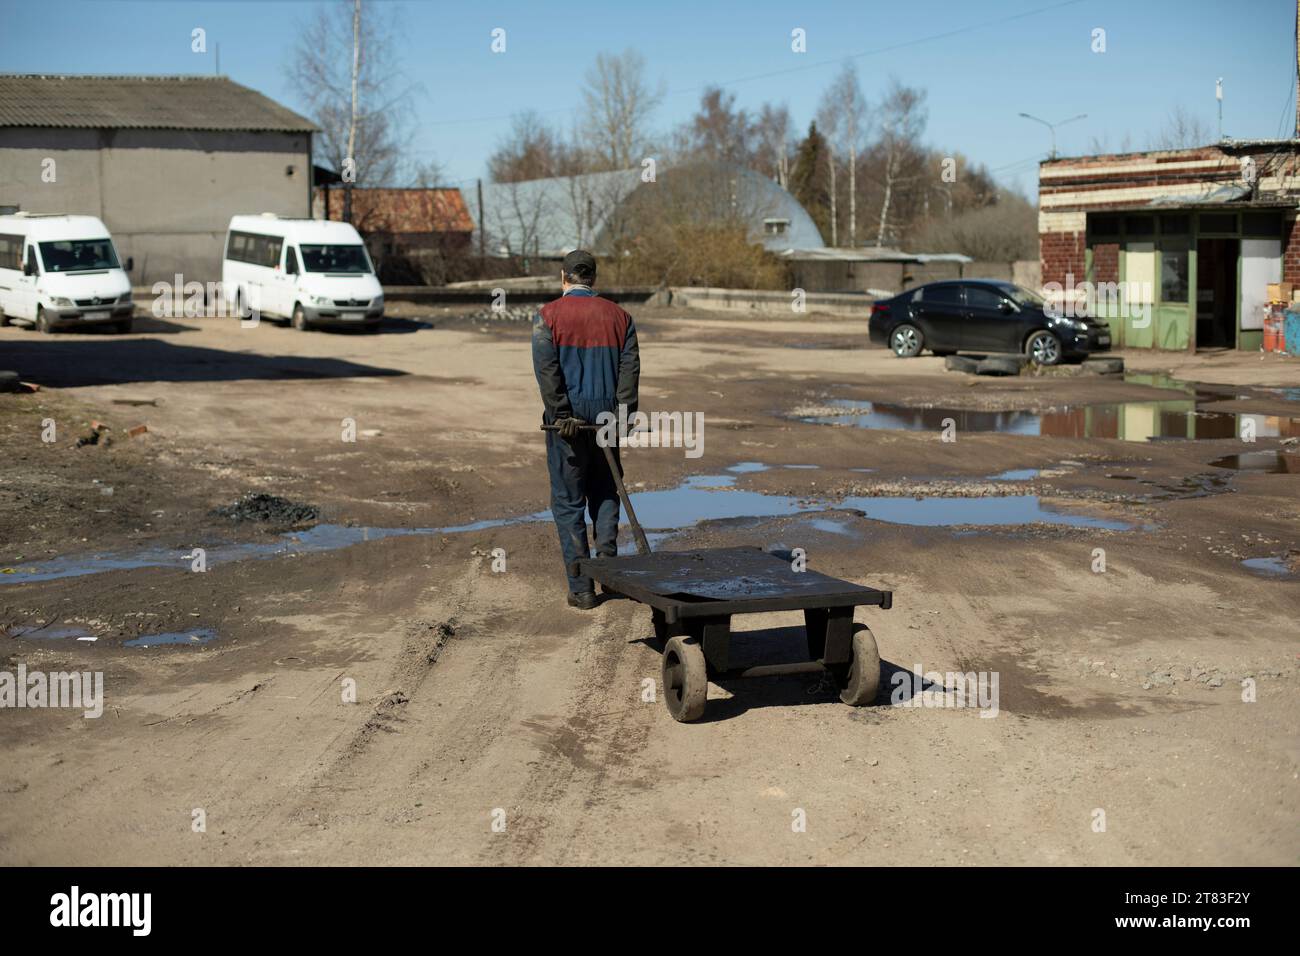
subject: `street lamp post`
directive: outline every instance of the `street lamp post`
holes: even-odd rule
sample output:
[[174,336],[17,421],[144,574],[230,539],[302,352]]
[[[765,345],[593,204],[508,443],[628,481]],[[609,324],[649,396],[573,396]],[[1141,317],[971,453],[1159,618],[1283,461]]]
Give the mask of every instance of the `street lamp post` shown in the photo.
[[1087,114],[1082,114],[1054,123],[1050,123],[1040,118],[1024,112],[1020,112],[1020,117],[1032,120],[1048,127],[1051,134],[1051,146],[1050,159],[1057,159],[1056,138],[1055,131],[1056,127],[1087,118]]

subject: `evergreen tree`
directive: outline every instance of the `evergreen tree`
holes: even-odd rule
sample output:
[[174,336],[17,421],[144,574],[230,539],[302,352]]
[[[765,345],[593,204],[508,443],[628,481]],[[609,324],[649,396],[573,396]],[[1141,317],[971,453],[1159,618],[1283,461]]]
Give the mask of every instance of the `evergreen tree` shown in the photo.
[[809,214],[818,228],[824,240],[829,233],[830,217],[830,194],[828,180],[828,146],[814,120],[810,125],[807,137],[800,143],[790,179],[790,191]]

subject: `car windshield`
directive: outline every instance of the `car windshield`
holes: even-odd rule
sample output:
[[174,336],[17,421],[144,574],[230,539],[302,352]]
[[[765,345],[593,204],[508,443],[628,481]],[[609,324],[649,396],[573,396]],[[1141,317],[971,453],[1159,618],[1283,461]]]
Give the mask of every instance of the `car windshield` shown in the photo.
[[1017,285],[1009,284],[999,287],[1001,292],[1010,298],[1018,305],[1027,307],[1040,308],[1045,304],[1044,300],[1037,294]]
[[299,246],[301,252],[305,271],[316,273],[371,273],[371,266],[362,245],[304,245]]
[[70,272],[118,268],[118,263],[112,243],[108,238],[84,240],[62,240],[39,243],[43,268],[49,272]]

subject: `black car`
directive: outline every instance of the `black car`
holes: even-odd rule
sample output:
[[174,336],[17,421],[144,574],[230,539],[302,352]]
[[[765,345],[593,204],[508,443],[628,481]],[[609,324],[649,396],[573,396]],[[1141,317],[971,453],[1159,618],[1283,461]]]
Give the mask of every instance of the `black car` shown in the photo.
[[1054,365],[1066,358],[1109,350],[1111,341],[1108,325],[1091,318],[1077,318],[1056,314],[1041,297],[1010,282],[987,280],[961,280],[929,283],[873,304],[868,328],[871,341],[888,345],[898,357],[914,357],[927,347],[936,355],[947,355],[962,351],[982,353],[1009,352],[1026,354],[1035,364]]

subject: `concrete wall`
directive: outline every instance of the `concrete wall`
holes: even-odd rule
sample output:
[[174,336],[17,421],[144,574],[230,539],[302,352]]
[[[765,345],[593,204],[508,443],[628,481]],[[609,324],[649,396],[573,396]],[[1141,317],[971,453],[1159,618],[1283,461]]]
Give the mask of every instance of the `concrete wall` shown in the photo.
[[310,216],[310,135],[305,133],[172,131],[168,130],[89,130],[5,128],[0,130],[0,205],[15,205],[26,211],[94,215],[100,217],[110,229],[122,258],[135,257],[133,283],[144,285],[182,273],[186,282],[219,280],[223,238],[230,216],[239,213],[273,212],[284,216]]
[[794,297],[790,291],[744,290],[703,287],[673,287],[669,290],[671,304],[714,311],[748,313],[756,312],[782,314],[796,319],[815,313],[867,318],[870,314],[872,297],[859,293],[806,293],[804,297],[805,312],[799,313],[792,308]]
[[874,288],[894,294],[924,283],[943,279],[982,278],[1013,281],[1032,290],[1040,288],[1038,261],[954,263],[949,262],[911,263],[889,262],[849,262],[830,260],[795,260],[791,262],[793,285],[810,293],[862,293]]

